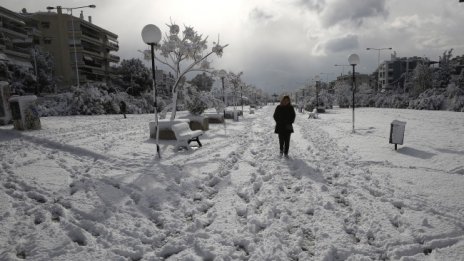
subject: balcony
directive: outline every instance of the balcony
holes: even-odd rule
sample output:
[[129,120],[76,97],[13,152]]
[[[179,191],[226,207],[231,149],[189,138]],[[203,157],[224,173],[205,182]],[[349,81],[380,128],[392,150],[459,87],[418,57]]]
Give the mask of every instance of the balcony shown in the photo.
[[3,50],[5,54],[8,54],[15,57],[19,57],[21,58],[28,59],[31,57],[26,49],[18,48],[13,48],[11,49],[7,49]]
[[82,40],[86,41],[90,43],[98,45],[102,45],[102,43],[101,39],[88,36],[89,35],[82,34]]
[[2,33],[6,35],[10,35],[14,36],[18,38],[26,38],[28,37],[26,32],[25,30],[21,30],[18,28],[0,27],[0,33]]
[[101,75],[105,75],[105,69],[100,67],[88,65],[82,65],[84,66],[80,66],[82,72],[89,74]]
[[92,53],[94,55],[102,56],[103,55],[101,51],[101,47],[97,45],[86,43],[88,42],[84,42],[82,43],[83,51],[84,51]]
[[101,38],[101,34],[100,31],[95,30],[87,25],[86,23],[80,23],[80,28],[82,33],[90,37],[99,39]]
[[87,55],[83,55],[83,60],[85,65],[95,67],[101,68],[103,67],[103,63],[101,59],[97,58]]
[[117,51],[119,50],[119,46],[118,43],[113,42],[109,41],[108,42],[107,40],[106,45],[109,49],[111,51]]
[[87,30],[83,30],[81,31],[82,35],[84,35],[88,37],[100,40],[101,38],[99,33],[97,32],[91,32]]
[[118,56],[109,54],[108,57],[108,61],[111,62],[118,63],[120,61],[120,57]]
[[[26,39],[14,39],[11,41],[14,46],[28,47],[32,46],[32,38],[28,38]],[[27,51],[26,49],[25,51]]]
[[82,49],[82,53],[85,54],[93,56],[96,56],[100,58],[103,58],[103,53],[94,51],[90,51],[85,49]]

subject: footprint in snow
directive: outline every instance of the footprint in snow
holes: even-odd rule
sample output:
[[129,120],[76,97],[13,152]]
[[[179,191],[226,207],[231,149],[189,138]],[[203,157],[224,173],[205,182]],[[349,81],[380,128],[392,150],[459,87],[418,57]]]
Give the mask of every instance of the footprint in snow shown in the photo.
[[27,194],[28,197],[35,200],[40,203],[46,203],[47,201],[46,197],[34,191],[29,191]]

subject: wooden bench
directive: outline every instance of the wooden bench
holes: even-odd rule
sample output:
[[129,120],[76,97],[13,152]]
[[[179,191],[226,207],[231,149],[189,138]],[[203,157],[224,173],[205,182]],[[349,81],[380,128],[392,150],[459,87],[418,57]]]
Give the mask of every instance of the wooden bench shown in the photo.
[[313,118],[313,119],[317,119],[318,117],[317,108],[314,108],[312,112],[309,113],[308,119]]
[[188,150],[192,149],[190,148],[190,142],[195,141],[197,142],[199,147],[202,147],[202,145],[199,139],[199,138],[203,133],[204,132],[200,130],[196,130],[192,131],[190,128],[188,123],[182,122],[183,123],[178,123],[172,126],[172,130],[174,133],[177,141],[176,148],[179,149],[183,147],[184,147]]

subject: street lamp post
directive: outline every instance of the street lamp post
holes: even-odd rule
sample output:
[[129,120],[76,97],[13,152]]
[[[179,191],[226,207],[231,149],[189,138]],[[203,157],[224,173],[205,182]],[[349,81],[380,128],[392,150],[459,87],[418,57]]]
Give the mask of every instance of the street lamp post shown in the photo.
[[302,105],[301,110],[300,108],[301,113],[304,113],[306,101],[305,96],[305,88],[303,88],[303,96]]
[[65,9],[70,12],[71,17],[72,31],[73,42],[74,56],[75,63],[76,77],[77,85],[78,89],[80,86],[80,82],[77,57],[77,52],[75,36],[75,32],[73,11],[75,9],[90,8],[94,8],[97,6],[95,5],[86,5],[88,6],[73,7],[69,8],[57,6],[58,7],[52,7],[48,6],[47,9],[47,10],[51,10],[60,8]]
[[319,109],[319,97],[318,99],[319,93],[319,88],[320,76],[318,75],[315,76],[316,86],[316,111],[320,110]]
[[37,62],[37,50],[35,44],[32,49],[33,59],[34,65],[35,83],[35,94],[38,95],[39,93],[38,79]]
[[160,29],[156,26],[152,24],[147,24],[149,25],[144,26],[141,33],[143,41],[148,45],[150,45],[151,49],[152,74],[152,81],[154,96],[154,107],[155,117],[156,139],[156,145],[158,157],[161,158],[159,144],[158,145],[159,137],[158,112],[157,111],[157,94],[156,85],[155,62],[154,49],[161,39],[161,33]]
[[224,116],[224,120],[226,116],[225,114],[226,114],[225,110],[226,108],[225,93],[224,80],[227,74],[228,73],[224,70],[220,70],[218,73],[218,75],[221,79],[222,83],[222,90],[224,106],[223,112]]
[[241,100],[242,114],[242,118],[244,118],[244,110],[243,106],[244,108],[243,101],[243,84],[240,84],[240,88]]
[[352,131],[354,134],[355,130],[355,93],[356,89],[355,74],[355,67],[360,61],[359,56],[356,54],[351,54],[348,59],[349,64],[352,66]]
[[381,86],[380,79],[380,52],[383,50],[392,50],[392,48],[391,47],[383,48],[372,48],[368,47],[368,48],[365,49],[368,50],[374,50],[378,51],[378,68],[377,66],[378,73],[377,86],[377,90],[380,90],[380,84]]

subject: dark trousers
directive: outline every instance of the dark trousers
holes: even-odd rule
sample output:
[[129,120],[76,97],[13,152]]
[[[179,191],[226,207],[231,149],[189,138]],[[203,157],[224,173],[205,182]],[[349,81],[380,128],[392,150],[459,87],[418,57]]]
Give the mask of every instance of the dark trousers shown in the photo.
[[286,155],[287,155],[289,150],[290,140],[291,133],[280,133],[278,134],[279,138],[280,152],[285,154]]

